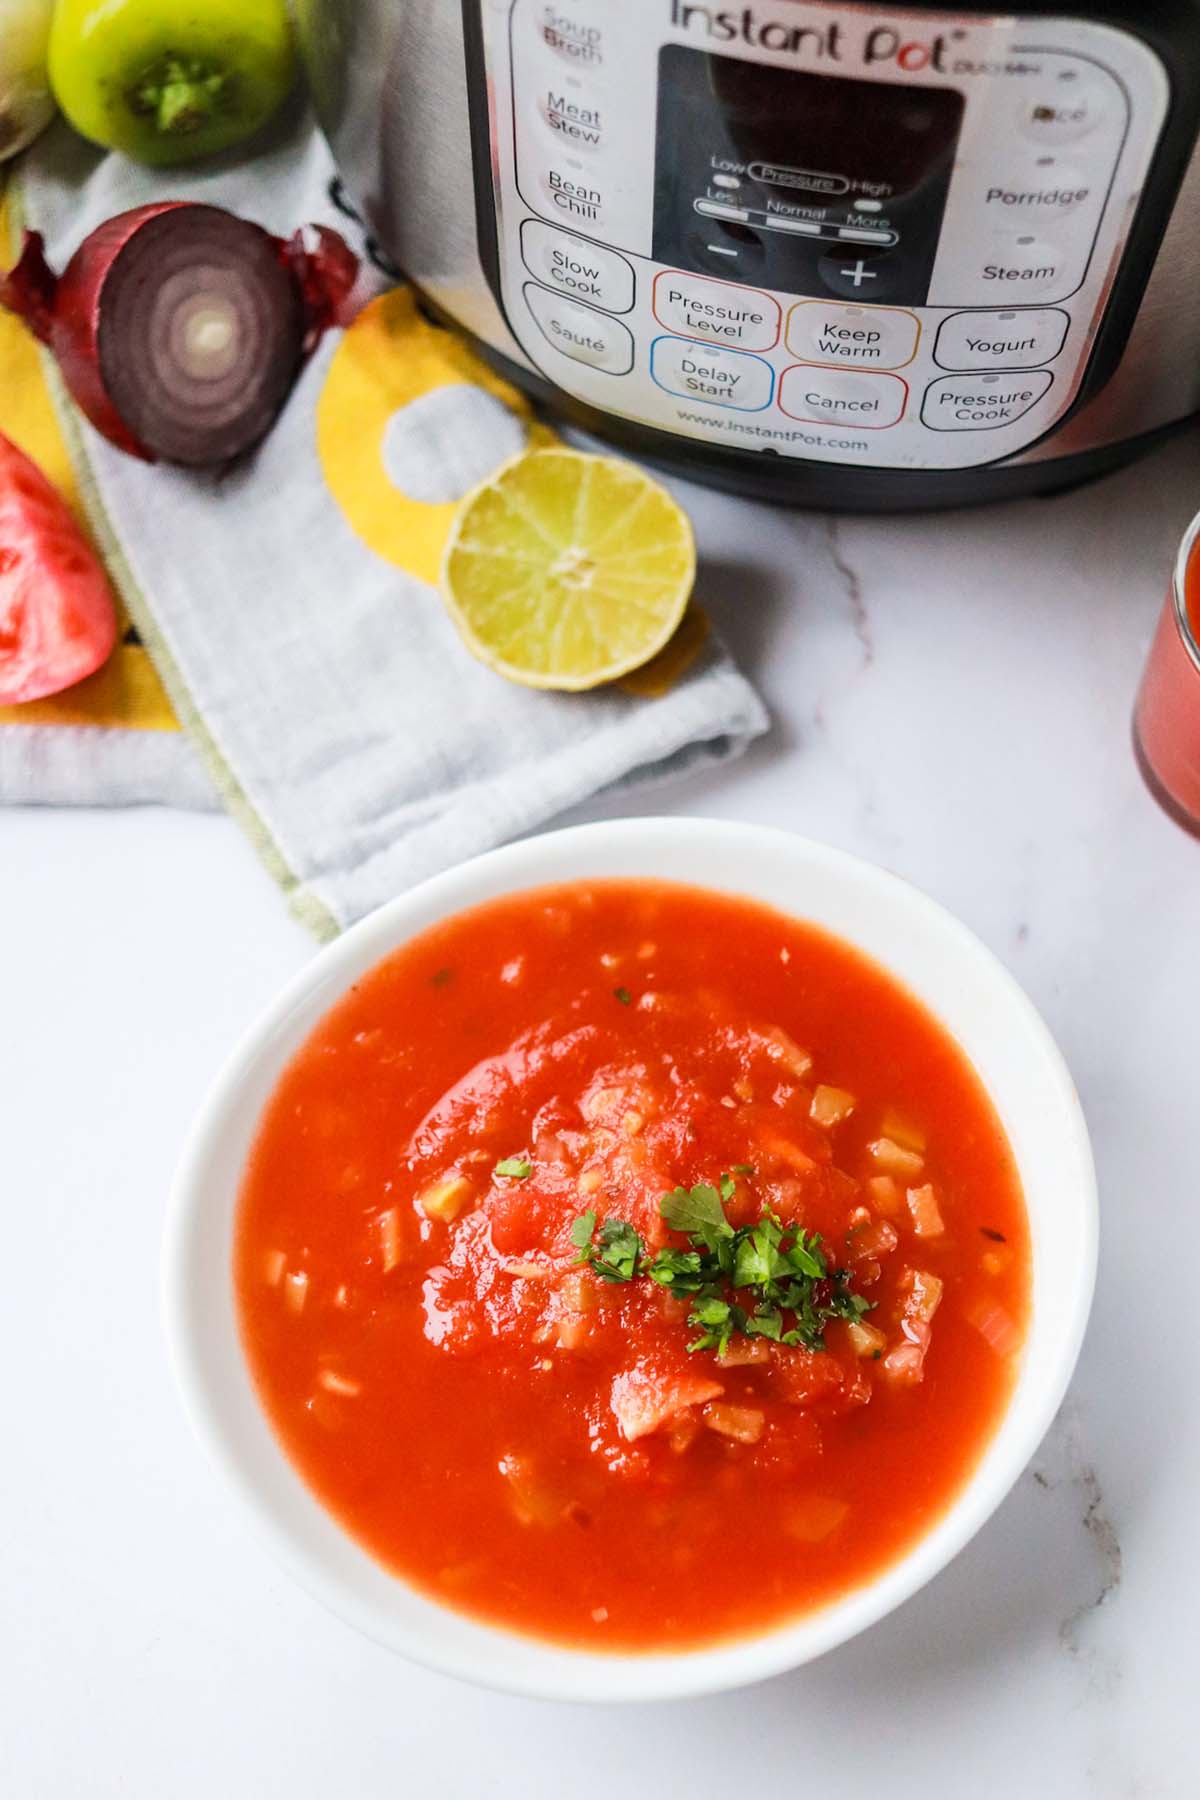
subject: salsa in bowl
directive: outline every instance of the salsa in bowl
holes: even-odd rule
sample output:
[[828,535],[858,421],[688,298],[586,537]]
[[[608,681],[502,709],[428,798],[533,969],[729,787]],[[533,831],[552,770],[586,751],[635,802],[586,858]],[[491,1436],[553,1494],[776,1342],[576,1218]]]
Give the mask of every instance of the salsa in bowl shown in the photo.
[[1073,1367],[1091,1293],[1096,1207],[1086,1135],[1063,1064],[1021,992],[970,935],[917,893],[866,865],[779,833],[694,821],[638,821],[556,834],[485,857],[388,906],[320,956],[233,1060],[197,1129],[181,1172],[167,1255],[168,1317],[180,1375],[204,1434],[300,1579],[374,1636],[432,1665],[522,1691],[595,1699],[673,1694],[731,1685],[806,1660],[880,1616],[941,1566],[995,1506],[1037,1444]]

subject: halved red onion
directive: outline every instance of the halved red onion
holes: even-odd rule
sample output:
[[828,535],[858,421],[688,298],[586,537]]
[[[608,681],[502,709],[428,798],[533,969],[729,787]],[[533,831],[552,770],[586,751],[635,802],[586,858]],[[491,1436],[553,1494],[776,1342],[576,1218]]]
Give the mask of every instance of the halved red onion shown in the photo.
[[40,233],[27,233],[21,259],[0,285],[0,302],[21,316],[51,349],[78,404],[106,438],[133,455],[191,466],[226,465],[266,435],[306,359],[337,316],[356,278],[358,261],[338,233],[316,226],[286,242],[218,207],[167,201],[118,215],[88,236],[57,279],[46,262]]

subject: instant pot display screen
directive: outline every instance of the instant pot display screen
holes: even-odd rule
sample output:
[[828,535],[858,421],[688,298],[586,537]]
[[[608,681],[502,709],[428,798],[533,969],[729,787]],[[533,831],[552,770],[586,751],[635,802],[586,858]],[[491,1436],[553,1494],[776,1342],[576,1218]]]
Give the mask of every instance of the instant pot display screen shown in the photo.
[[926,299],[965,102],[953,89],[859,81],[772,67],[671,44],[660,52],[655,183],[654,257],[659,261],[787,292],[919,304]]

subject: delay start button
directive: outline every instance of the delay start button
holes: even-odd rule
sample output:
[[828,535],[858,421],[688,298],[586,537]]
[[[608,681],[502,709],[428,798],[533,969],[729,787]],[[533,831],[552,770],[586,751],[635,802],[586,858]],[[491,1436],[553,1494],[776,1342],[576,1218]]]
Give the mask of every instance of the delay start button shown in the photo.
[[653,306],[655,318],[671,332],[735,349],[758,351],[771,349],[779,339],[782,318],[780,306],[770,295],[736,284],[665,269],[655,279]]
[[712,405],[746,411],[764,410],[770,403],[774,386],[774,373],[770,363],[757,355],[700,345],[693,340],[664,336],[656,339],[651,348],[651,375],[657,385],[667,391]]
[[797,363],[784,371],[780,379],[779,407],[789,418],[847,429],[886,429],[901,419],[908,398],[908,383],[894,374],[856,372]]
[[1028,373],[996,372],[962,376],[946,376],[932,382],[926,389],[921,408],[921,419],[926,426],[939,431],[955,431],[997,429],[1015,422],[1030,410],[1050,388],[1054,377],[1046,369]]

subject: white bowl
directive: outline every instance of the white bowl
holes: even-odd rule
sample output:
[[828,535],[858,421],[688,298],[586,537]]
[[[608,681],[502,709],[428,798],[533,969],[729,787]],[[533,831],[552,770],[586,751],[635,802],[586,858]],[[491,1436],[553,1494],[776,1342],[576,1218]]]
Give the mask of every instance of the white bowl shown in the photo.
[[[492,852],[427,882],[383,907],[317,955],[249,1032],[222,1072],[192,1131],[174,1187],[165,1248],[165,1316],[175,1371],[199,1436],[280,1560],[311,1593],[376,1641],[435,1669],[516,1693],[574,1700],[662,1699],[732,1688],[802,1664],[846,1640],[896,1607],[946,1565],[996,1509],[1036,1449],[1063,1397],[1080,1349],[1093,1291],[1098,1229],[1095,1179],[1086,1126],[1069,1074],[1044,1024],[1011,976],[965,927],[921,893],[866,862],[776,830],[706,820],[661,818],[596,824],[545,835]],[[288,1060],[347,987],[386,954],[446,916],[495,896],[546,883],[604,877],[664,878],[744,895],[836,932],[882,963],[929,1007],[961,1044],[991,1095],[1016,1156],[1032,1229],[1033,1311],[1018,1378],[1003,1419],[965,1487],[923,1538],[883,1573],[819,1610],[758,1635],[692,1651],[633,1655],[572,1650],[482,1624],[427,1599],[378,1565],[333,1521],[293,1470],[260,1409],[239,1344],[231,1272],[234,1215],[242,1170],[262,1109]]]

